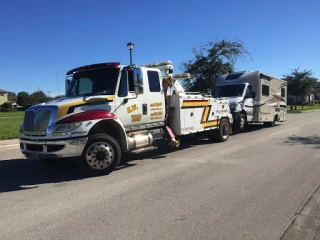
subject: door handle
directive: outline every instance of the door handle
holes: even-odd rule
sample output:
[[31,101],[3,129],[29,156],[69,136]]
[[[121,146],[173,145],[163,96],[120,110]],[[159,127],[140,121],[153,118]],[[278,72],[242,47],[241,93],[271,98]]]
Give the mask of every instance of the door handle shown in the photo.
[[147,104],[144,104],[142,105],[143,109],[143,115],[147,115]]

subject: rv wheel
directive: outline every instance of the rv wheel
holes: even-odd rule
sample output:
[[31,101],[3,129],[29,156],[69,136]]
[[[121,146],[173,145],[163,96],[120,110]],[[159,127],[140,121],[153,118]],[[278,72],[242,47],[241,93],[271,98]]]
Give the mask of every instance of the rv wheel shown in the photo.
[[241,113],[238,120],[235,122],[236,130],[240,131],[241,133],[244,130],[247,123],[246,121],[246,117],[245,115]]
[[275,125],[276,120],[276,116],[275,116],[272,122],[264,122],[264,125],[268,127],[274,127]]
[[102,134],[98,134],[90,137],[85,147],[81,157],[79,159],[79,164],[83,172],[87,176],[94,176],[105,175],[110,173],[119,165],[121,157],[121,149],[117,141],[112,137],[108,135]]

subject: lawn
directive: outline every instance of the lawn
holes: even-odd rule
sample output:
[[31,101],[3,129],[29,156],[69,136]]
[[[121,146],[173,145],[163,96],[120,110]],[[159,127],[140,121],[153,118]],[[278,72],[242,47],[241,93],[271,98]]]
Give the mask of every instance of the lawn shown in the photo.
[[16,139],[19,138],[19,130],[21,123],[22,125],[24,114],[25,113],[20,111],[18,112],[0,112],[0,140]]
[[24,116],[24,112],[22,111],[17,111],[13,112],[0,112],[0,118],[3,117],[11,117]]
[[[297,109],[296,110],[290,110],[290,106],[287,106],[288,113],[299,113],[307,111],[320,109],[320,104],[314,104],[313,106],[309,106],[305,105],[302,110],[302,106],[297,106]],[[294,105],[293,108],[294,109]]]

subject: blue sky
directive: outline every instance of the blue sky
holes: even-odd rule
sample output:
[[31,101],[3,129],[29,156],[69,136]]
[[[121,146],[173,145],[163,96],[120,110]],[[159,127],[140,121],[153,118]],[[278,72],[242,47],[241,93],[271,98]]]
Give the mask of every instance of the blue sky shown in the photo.
[[10,0],[0,2],[0,89],[16,92],[25,91],[31,93],[39,89],[52,95],[64,92],[64,83],[65,73],[72,68],[87,64],[103,62],[119,61],[123,64],[129,64],[129,52],[126,45],[130,40],[134,43],[133,60],[136,65],[167,60],[172,60],[177,74],[181,62],[192,59],[192,46],[218,39],[241,40],[253,57],[237,61],[236,70],[261,70],[278,77],[290,72],[292,68],[309,69],[315,72],[315,77],[320,78],[320,13],[320,2],[316,0],[270,0],[266,1],[248,0],[218,0],[177,1],[173,0],[153,1],[140,0],[132,1],[125,0],[119,1],[103,0],[79,1],[37,1]]

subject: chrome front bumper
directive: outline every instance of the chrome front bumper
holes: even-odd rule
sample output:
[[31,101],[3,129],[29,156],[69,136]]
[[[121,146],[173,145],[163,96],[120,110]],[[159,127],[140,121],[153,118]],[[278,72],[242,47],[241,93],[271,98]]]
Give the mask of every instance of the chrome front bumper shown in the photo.
[[85,146],[88,139],[87,137],[82,137],[80,138],[67,139],[59,140],[34,140],[20,139],[20,150],[26,157],[34,159],[48,159],[61,158],[76,157],[81,156]]

